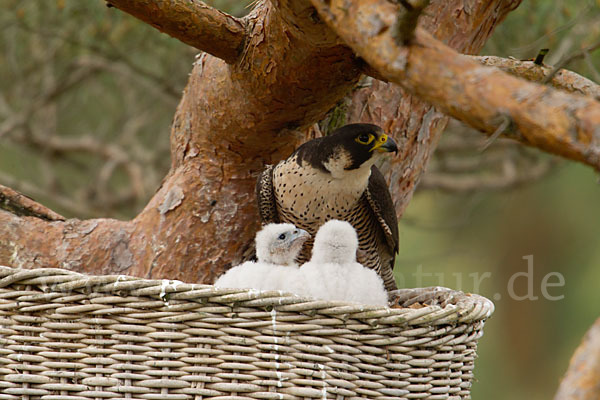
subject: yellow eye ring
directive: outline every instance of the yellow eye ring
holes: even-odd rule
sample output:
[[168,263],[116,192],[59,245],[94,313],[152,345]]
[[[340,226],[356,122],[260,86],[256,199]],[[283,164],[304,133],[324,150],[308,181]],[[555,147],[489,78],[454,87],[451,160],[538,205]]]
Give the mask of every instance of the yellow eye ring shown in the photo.
[[355,141],[360,144],[367,145],[371,143],[375,138],[376,137],[372,134],[367,134],[369,135],[362,133],[364,134],[362,134],[355,138]]

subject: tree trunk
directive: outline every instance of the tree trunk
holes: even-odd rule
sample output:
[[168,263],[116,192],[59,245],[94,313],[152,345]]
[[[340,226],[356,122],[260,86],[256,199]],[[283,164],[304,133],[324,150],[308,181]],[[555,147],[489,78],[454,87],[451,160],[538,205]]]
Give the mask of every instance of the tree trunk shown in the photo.
[[[0,211],[0,264],[24,267],[62,267],[95,274],[116,273],[208,283],[247,254],[258,224],[254,195],[255,178],[265,163],[274,163],[286,156],[308,136],[307,128],[319,120],[353,89],[364,71],[378,76],[372,65],[368,66],[322,21],[310,2],[300,0],[260,1],[248,17],[237,19],[223,14],[199,2],[110,0],[110,4],[126,11],[181,40],[209,52],[198,57],[176,113],[171,132],[171,169],[155,195],[141,213],[131,221],[100,219],[84,221],[40,218],[26,213]],[[399,215],[408,203],[446,122],[446,116],[392,84],[374,80],[370,87],[353,91],[346,121],[370,121],[380,125],[392,133],[402,150],[386,169]],[[459,52],[476,53],[499,22],[519,4],[521,0],[435,0],[427,10],[419,25]]]
[[[426,168],[427,164],[448,121],[448,117],[429,104],[412,95],[396,84],[375,80],[370,86],[357,90],[353,93],[346,117],[347,121],[373,123],[382,127],[393,135],[399,144],[400,154],[383,168],[388,179],[398,215],[401,216],[412,198],[415,188]],[[479,52],[497,25],[513,10],[520,4],[520,1],[469,2],[450,2],[436,1],[431,3],[420,22],[422,26],[440,40],[462,53],[475,54]]]
[[598,318],[586,334],[582,342],[573,355],[568,369],[553,400],[596,400],[600,398],[600,318]]

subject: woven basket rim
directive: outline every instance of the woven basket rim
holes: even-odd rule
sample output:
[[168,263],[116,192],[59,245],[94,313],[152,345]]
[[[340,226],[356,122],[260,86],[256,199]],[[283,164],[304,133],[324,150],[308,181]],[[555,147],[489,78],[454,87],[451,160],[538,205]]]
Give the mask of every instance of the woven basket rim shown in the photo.
[[440,286],[410,289],[402,289],[392,292],[403,307],[409,307],[419,303],[418,308],[390,308],[383,306],[373,306],[341,301],[326,301],[278,291],[261,291],[254,289],[239,289],[219,288],[205,284],[190,284],[175,280],[144,279],[127,275],[89,275],[59,268],[47,268],[25,269],[0,266],[0,289],[13,285],[25,285],[38,287],[42,292],[49,293],[54,292],[69,293],[86,291],[121,296],[141,296],[163,301],[167,308],[171,306],[170,302],[186,301],[207,302],[233,307],[262,307],[268,310],[287,311],[347,319],[349,318],[368,321],[372,325],[399,325],[420,326],[477,322],[486,320],[494,311],[494,305],[492,301],[480,295],[461,292]]

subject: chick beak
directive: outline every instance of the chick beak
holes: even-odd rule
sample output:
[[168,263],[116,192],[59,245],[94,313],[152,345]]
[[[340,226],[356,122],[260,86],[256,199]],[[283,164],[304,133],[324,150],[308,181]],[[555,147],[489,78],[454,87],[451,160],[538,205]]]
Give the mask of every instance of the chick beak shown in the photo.
[[375,143],[371,149],[371,151],[384,152],[393,152],[398,153],[398,148],[394,140],[386,134],[382,134],[377,139]]
[[298,243],[303,244],[310,236],[310,235],[307,231],[298,228],[292,232],[291,239],[293,243],[300,242]]

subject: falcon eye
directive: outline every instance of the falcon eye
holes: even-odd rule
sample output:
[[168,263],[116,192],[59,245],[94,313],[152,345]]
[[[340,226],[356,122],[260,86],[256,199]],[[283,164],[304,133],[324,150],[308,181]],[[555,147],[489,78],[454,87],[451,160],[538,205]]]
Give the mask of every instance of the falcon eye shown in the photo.
[[372,134],[362,133],[354,140],[360,144],[366,145],[370,143],[374,140],[374,135]]
[[284,240],[286,237],[286,235],[282,233],[282,234],[279,235],[278,239],[280,240]]

